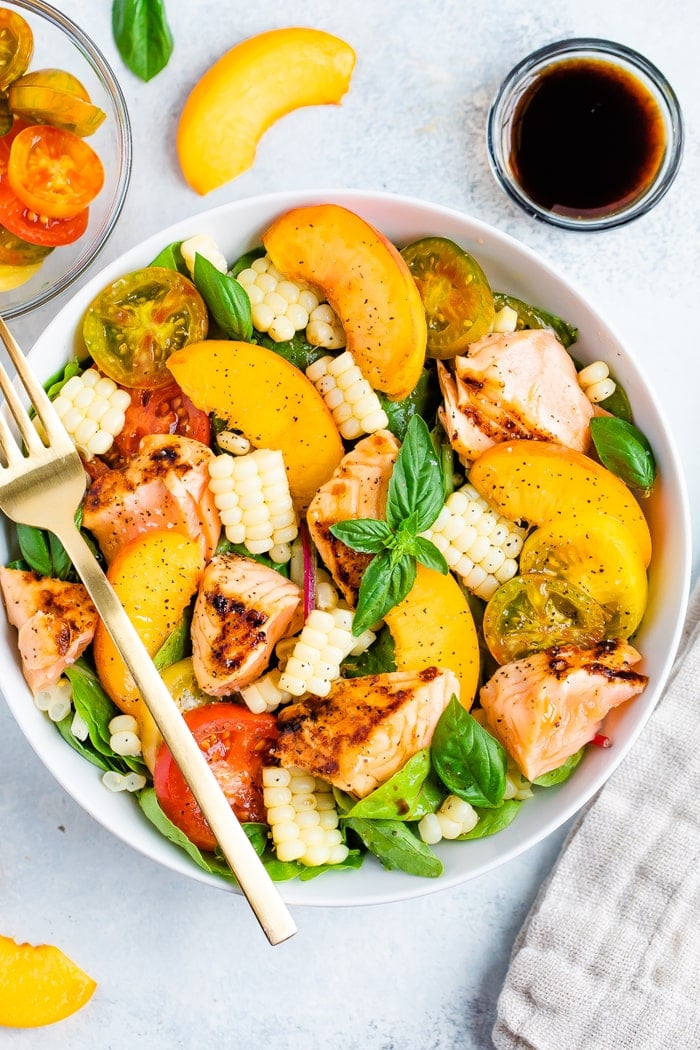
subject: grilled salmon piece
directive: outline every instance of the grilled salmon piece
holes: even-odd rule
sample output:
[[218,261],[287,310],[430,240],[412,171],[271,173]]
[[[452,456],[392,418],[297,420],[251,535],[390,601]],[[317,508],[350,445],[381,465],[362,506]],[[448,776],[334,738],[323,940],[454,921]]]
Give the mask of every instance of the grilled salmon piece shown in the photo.
[[511,333],[490,333],[471,345],[468,355],[454,358],[454,374],[438,361],[438,375],[445,403],[439,410],[440,419],[456,451],[466,460],[473,460],[494,443],[517,438],[551,440],[585,453],[590,446],[590,420],[594,413],[592,404],[578,383],[575,365],[565,349],[552,332],[545,330],[524,330]]
[[280,735],[276,753],[283,766],[296,765],[358,797],[364,797],[398,771],[416,752],[429,745],[437,722],[453,694],[459,696],[459,682],[452,671],[430,667],[419,671],[400,671],[335,681],[326,697],[310,696],[281,710],[278,716]]
[[355,606],[362,576],[373,555],[352,550],[330,533],[330,526],[342,521],[364,518],[384,519],[389,481],[400,445],[392,433],[383,429],[360,440],[343,458],[330,479],[322,485],[311,502],[307,514],[307,521],[311,537],[324,563],[349,604]]
[[139,452],[125,467],[108,471],[100,476],[89,486],[83,505],[83,525],[93,533],[107,562],[111,563],[119,549],[139,534],[152,529],[171,528],[182,531],[200,543],[204,560],[209,560],[217,545],[221,528],[220,517],[208,485],[209,478],[208,465],[214,455],[208,447],[194,439],[178,435],[148,435],[142,439]]
[[34,695],[57,682],[66,668],[76,661],[93,639],[98,619],[97,613],[84,585],[41,576],[33,572],[0,567],[0,587],[6,607],[9,622],[18,629],[18,643],[24,677]]
[[556,647],[501,666],[481,689],[480,699],[491,730],[513,758],[527,779],[531,780],[556,768],[593,738],[608,711],[642,692],[649,679],[632,669],[641,659],[640,654],[623,639],[605,640],[588,650],[569,646]]
[[294,626],[297,613],[302,607],[302,592],[298,586],[273,569],[248,558],[230,553],[216,556],[205,569],[195,604],[191,630],[193,649],[193,670],[200,688],[207,694],[219,697],[231,694],[258,678],[269,663],[275,644]]

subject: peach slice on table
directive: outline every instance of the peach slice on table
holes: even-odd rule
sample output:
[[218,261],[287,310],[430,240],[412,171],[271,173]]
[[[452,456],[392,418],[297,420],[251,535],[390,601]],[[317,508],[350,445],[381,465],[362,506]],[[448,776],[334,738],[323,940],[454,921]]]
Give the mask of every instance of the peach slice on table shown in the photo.
[[[179,623],[197,589],[204,565],[199,543],[174,530],[160,529],[139,535],[123,547],[109,567],[107,575],[151,657],[155,655]],[[132,677],[101,620],[95,632],[93,650],[96,669],[102,686],[119,709],[134,716],[139,724],[144,761],[151,768],[161,739],[160,734],[136,687]]]
[[179,122],[176,144],[180,164],[186,181],[200,194],[205,194],[238,176],[253,164],[258,143],[267,129],[280,118],[300,107],[325,104],[338,104],[348,89],[356,58],[354,50],[340,38],[316,29],[293,27],[265,32],[244,41],[227,51],[197,82],[186,100]]
[[467,598],[452,574],[443,575],[418,563],[415,583],[405,599],[386,614],[385,620],[394,641],[397,670],[419,670],[430,665],[452,670],[460,682],[460,702],[468,711],[472,705],[479,679],[480,657],[478,638]]
[[371,387],[393,400],[402,400],[415,388],[425,362],[427,338],[425,311],[417,286],[406,263],[392,243],[379,231],[354,212],[335,204],[320,204],[295,208],[279,216],[262,236],[263,243],[276,268],[291,280],[307,283],[319,289],[336,312],[344,328],[348,348]]
[[35,946],[27,943],[18,944],[11,938],[0,935],[0,1026],[19,1028],[30,1028],[48,1025],[64,1019],[82,1008],[92,996],[97,986],[95,981],[55,946],[43,944]]
[[282,451],[293,501],[298,512],[305,511],[319,487],[331,476],[344,454],[344,448],[332,414],[311,381],[298,369],[272,350],[245,342],[221,340],[206,340],[175,351],[168,359],[168,366],[180,387],[196,406],[225,420],[229,426],[241,431],[256,448],[267,448]]
[[599,511],[619,520],[630,530],[645,568],[649,564],[652,550],[650,531],[642,511],[631,490],[617,477],[599,463],[584,454],[552,442],[522,439],[497,444],[486,450],[471,466],[469,480],[483,498],[502,515],[513,521],[522,520],[540,526],[558,516]]

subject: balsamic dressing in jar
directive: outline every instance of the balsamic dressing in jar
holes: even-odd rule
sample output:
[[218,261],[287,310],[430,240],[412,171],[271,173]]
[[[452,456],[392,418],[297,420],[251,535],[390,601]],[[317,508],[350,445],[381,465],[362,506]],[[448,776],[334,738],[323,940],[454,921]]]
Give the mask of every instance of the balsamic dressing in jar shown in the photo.
[[512,121],[510,162],[513,172],[526,194],[541,207],[559,214],[598,217],[619,211],[642,195],[653,182],[663,161],[666,144],[666,126],[660,107],[646,87],[633,74],[617,66],[591,57],[564,61],[545,69],[522,95],[515,108]]

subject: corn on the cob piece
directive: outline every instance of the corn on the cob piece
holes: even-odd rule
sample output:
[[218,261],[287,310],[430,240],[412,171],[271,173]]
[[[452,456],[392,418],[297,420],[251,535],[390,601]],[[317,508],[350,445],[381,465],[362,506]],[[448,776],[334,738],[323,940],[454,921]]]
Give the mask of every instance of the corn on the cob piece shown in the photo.
[[361,653],[374,641],[375,635],[370,631],[365,631],[358,639],[352,635],[353,612],[347,608],[336,607],[326,612],[315,608],[309,615],[280,676],[279,687],[297,698],[308,692],[324,697],[329,693],[332,681],[340,676],[340,664],[348,655]]
[[267,713],[275,711],[280,705],[288,702],[291,698],[291,694],[280,687],[280,670],[276,668],[268,672],[256,681],[240,689],[240,694],[249,709],[254,713]]
[[387,427],[388,419],[377,397],[348,350],[337,357],[326,356],[316,361],[306,369],[306,375],[314,384],[329,408],[343,438],[351,441],[364,433],[371,433]]
[[124,427],[125,413],[131,399],[127,391],[120,389],[112,379],[101,375],[95,368],[90,368],[81,374],[71,377],[63,386],[53,402],[54,407],[65,428],[80,452],[89,460],[95,455],[104,455],[111,447],[115,437]]
[[233,431],[222,431],[217,434],[216,439],[217,444],[221,450],[235,456],[246,455],[251,451],[251,443],[243,434]]
[[583,368],[578,374],[578,381],[581,388],[592,403],[596,404],[607,399],[615,392],[616,382],[610,377],[608,365],[604,362],[599,360]]
[[280,861],[299,861],[307,866],[342,863],[348,855],[349,850],[342,840],[342,835],[338,827],[339,819],[330,785],[297,767],[265,767],[262,772],[263,786],[263,798],[277,856]]
[[257,449],[250,453],[236,457],[224,453],[213,458],[209,465],[209,487],[213,494],[229,542],[244,544],[252,554],[268,553],[273,560],[279,563],[288,562],[291,556],[291,542],[299,532],[282,455],[279,450]]
[[142,751],[141,741],[138,732],[138,723],[133,716],[126,714],[116,716],[109,721],[108,728],[110,735],[110,747],[117,754],[123,756],[139,756]]
[[72,687],[67,677],[61,677],[56,683],[41,690],[34,697],[34,703],[37,708],[47,714],[52,722],[60,722],[69,714],[72,708]]
[[473,807],[469,803],[455,795],[450,794],[443,802],[437,812],[429,814],[422,818],[418,825],[418,831],[422,841],[431,845],[436,844],[443,839],[455,839],[472,830],[478,822],[478,815]]
[[288,280],[276,269],[268,255],[253,260],[250,266],[239,273],[236,278],[248,295],[251,305],[251,315],[253,326],[259,331],[268,333],[273,340],[279,342],[292,339],[296,331],[305,329],[309,321],[309,315],[319,304],[318,296],[309,286]]
[[191,275],[194,276],[195,260],[196,253],[204,257],[218,270],[222,273],[227,273],[228,269],[227,261],[213,237],[207,234],[198,234],[183,241],[180,247],[181,253]]
[[423,535],[434,543],[443,554],[451,570],[460,576],[466,588],[487,601],[500,585],[516,574],[518,557],[527,531],[495,512],[470,484],[466,483],[450,495],[433,525]]
[[340,349],[346,345],[345,331],[337,315],[329,303],[321,303],[310,312],[305,334],[307,342],[314,346],[330,349]]
[[104,786],[113,792],[127,791],[132,792],[138,791],[146,786],[146,777],[138,773],[132,772],[126,774],[122,774],[116,771],[111,770],[104,773],[101,779]]
[[506,333],[515,332],[517,328],[518,316],[517,311],[506,304],[495,314],[492,331],[496,333]]

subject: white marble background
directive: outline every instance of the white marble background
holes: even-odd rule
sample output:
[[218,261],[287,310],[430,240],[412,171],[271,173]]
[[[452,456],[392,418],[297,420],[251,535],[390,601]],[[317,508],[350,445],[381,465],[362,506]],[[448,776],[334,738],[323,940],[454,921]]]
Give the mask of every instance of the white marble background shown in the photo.
[[[696,1],[606,0],[478,3],[470,0],[377,0],[233,3],[222,0],[165,0],[176,46],[168,69],[146,85],[125,70],[113,46],[108,0],[60,0],[59,8],[89,32],[111,61],[124,89],[133,123],[135,156],[132,188],[116,232],[92,272],[138,240],[188,214],[258,192],[311,187],[371,188],[412,195],[461,209],[527,242],[589,295],[636,352],[670,419],[688,474],[696,541],[700,530],[700,469],[697,451],[699,217],[700,13]],[[491,1046],[490,1033],[513,939],[564,838],[565,827],[515,861],[462,887],[390,906],[336,910],[295,909],[300,934],[271,950],[241,900],[163,870],[114,839],[76,806],[40,764],[4,707],[0,704],[0,932],[24,941],[57,943],[96,978],[100,987],[86,1009],[56,1027],[28,1032],[0,1031],[0,1046],[13,1050],[120,1050],[138,1045],[154,1050],[208,1046],[292,1050],[320,1046],[341,1050],[478,1050]],[[581,35],[608,37],[639,49],[664,71],[679,95],[686,119],[687,141],[684,164],[673,189],[653,213],[628,226],[600,234],[571,233],[537,224],[515,209],[492,180],[485,157],[484,131],[487,106],[503,75],[528,51],[559,38]],[[350,91],[342,106],[299,111],[282,120],[263,138],[253,170],[203,199],[181,179],[173,145],[179,111],[190,86],[223,51],[245,37],[269,28],[298,24],[327,29],[351,43],[359,56]],[[55,305],[12,325],[27,347],[55,310]]]

